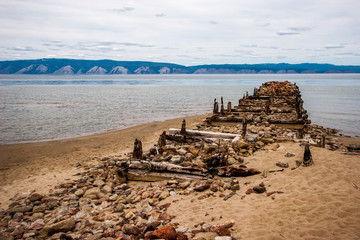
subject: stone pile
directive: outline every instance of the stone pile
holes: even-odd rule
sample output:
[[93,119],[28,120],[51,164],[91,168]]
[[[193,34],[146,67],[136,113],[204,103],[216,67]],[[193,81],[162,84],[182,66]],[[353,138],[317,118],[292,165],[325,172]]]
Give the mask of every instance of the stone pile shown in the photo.
[[204,181],[183,181],[171,180],[160,183],[152,183],[140,186],[134,186],[125,183],[119,184],[113,173],[116,168],[117,158],[106,158],[101,159],[103,164],[87,168],[79,175],[77,180],[64,181],[48,194],[43,195],[33,192],[14,196],[13,201],[7,210],[0,212],[0,239],[88,239],[92,240],[99,239],[192,239],[200,232],[214,232],[220,236],[230,236],[234,221],[228,221],[221,224],[213,224],[203,223],[199,229],[185,229],[173,220],[175,216],[166,213],[172,202],[163,203],[164,200],[172,196],[197,194],[199,200],[210,197],[224,198],[226,193],[230,191],[234,193],[240,189],[240,182],[235,179],[212,179]]
[[255,90],[255,95],[262,96],[295,96],[300,94],[299,88],[294,84],[290,82],[286,81],[283,82],[275,81],[264,82],[260,88]]

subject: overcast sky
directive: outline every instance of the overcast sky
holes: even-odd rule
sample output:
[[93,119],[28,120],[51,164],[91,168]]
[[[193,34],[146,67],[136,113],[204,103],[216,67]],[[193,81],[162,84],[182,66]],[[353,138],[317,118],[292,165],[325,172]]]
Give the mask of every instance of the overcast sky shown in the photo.
[[293,63],[312,62],[342,65],[360,65],[360,0],[191,0],[98,0],[94,1],[72,0],[0,0],[0,60],[55,58],[134,60],[177,63],[187,65],[231,63],[235,64],[252,63],[277,63],[282,62]]

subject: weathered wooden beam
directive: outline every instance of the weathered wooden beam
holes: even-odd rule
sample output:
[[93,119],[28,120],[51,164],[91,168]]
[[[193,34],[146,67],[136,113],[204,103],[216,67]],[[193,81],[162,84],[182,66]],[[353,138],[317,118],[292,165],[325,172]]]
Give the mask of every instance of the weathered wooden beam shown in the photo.
[[213,116],[207,119],[208,122],[242,122],[243,120],[243,118],[235,117],[236,116],[227,117],[223,117],[216,115]]
[[160,162],[140,161],[132,160],[130,161],[125,160],[117,162],[119,168],[117,172],[117,177],[121,182],[132,181],[156,181],[175,178],[178,179],[207,179],[209,176],[200,169],[183,167],[181,166],[165,162]]
[[[195,130],[186,130],[186,135],[193,136],[200,136],[210,138],[227,138],[231,139],[241,135],[239,134],[222,133],[218,132],[201,131]],[[170,128],[169,131],[170,134],[174,134],[175,135],[180,133],[180,129]]]
[[303,120],[285,120],[273,119],[269,119],[268,122],[274,124],[305,124],[305,121]]

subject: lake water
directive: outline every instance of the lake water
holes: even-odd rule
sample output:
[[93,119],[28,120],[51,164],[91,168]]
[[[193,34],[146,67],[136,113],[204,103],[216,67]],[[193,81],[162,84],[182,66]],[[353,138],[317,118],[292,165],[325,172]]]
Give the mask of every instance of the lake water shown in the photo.
[[223,96],[225,104],[230,100],[234,106],[247,90],[252,93],[254,87],[259,87],[263,82],[276,80],[296,82],[300,88],[304,102],[304,108],[308,110],[309,116],[313,123],[340,130],[344,134],[354,136],[360,135],[360,74],[261,74],[245,75],[240,75],[90,75],[57,76],[53,75],[0,75],[0,144],[6,144],[61,139],[87,135],[114,130],[149,122],[158,121],[174,118],[208,113],[212,111],[213,99]]

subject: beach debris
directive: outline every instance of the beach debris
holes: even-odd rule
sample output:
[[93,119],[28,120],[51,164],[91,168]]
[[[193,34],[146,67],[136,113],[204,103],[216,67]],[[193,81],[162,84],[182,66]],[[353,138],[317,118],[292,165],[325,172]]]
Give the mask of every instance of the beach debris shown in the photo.
[[182,123],[181,130],[180,131],[180,135],[185,136],[187,134],[186,131],[186,123],[185,118]]
[[319,142],[319,146],[323,148],[325,148],[325,145],[326,139],[325,135],[321,135],[320,141]]
[[143,159],[143,155],[142,142],[136,138],[134,143],[133,158],[141,160]]
[[263,182],[259,184],[259,185],[252,188],[246,189],[248,190],[244,193],[247,195],[254,193],[260,194],[266,192],[266,188],[264,183]]
[[234,192],[233,190],[231,193],[226,196],[225,196],[223,200],[226,201],[237,193],[235,191]]
[[218,114],[219,110],[218,102],[217,101],[215,97],[214,101],[213,114]]
[[295,155],[295,154],[287,152],[284,156],[289,158],[290,157],[294,157]]
[[289,164],[287,163],[282,162],[278,162],[277,161],[276,166],[283,168],[288,168],[289,166]]
[[272,192],[267,192],[266,196],[270,196],[274,194],[282,194],[285,192],[281,191],[270,191]]
[[305,166],[309,166],[313,164],[312,156],[310,150],[309,144],[307,143],[306,142],[305,147],[303,159],[303,165]]
[[359,152],[360,154],[360,144],[349,144],[351,145],[347,145],[345,146],[348,151],[351,152]]

